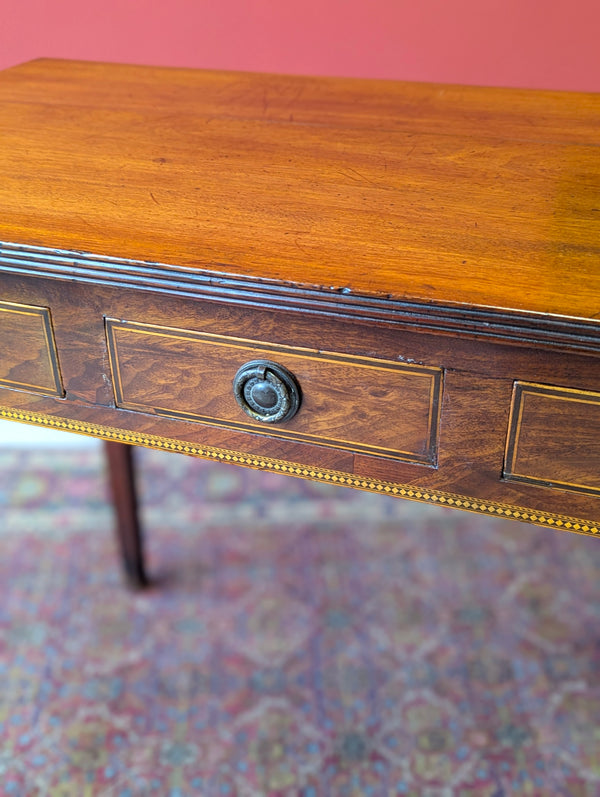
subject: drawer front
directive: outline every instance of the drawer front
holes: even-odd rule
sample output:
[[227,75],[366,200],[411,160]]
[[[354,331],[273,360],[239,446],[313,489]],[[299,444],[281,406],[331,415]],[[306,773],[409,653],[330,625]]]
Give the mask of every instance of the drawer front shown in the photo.
[[[266,435],[432,466],[436,465],[442,382],[442,369],[271,344],[250,340],[106,318],[107,340],[118,407]],[[298,382],[301,394],[300,409],[290,420],[275,424],[253,420],[238,406],[233,389],[234,376],[242,366],[253,360],[268,360],[287,368]]]
[[600,495],[600,393],[526,383],[516,381],[514,388],[504,470],[504,479],[596,495]]
[[5,302],[0,302],[0,385],[6,387],[62,397],[64,395],[58,363],[58,358],[52,328],[49,308]]

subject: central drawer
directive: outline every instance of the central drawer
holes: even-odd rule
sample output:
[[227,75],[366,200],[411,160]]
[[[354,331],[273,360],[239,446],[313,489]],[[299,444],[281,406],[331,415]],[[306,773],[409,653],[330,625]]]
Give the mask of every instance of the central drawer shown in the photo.
[[[438,437],[443,375],[440,368],[274,344],[268,342],[106,318],[107,340],[117,407],[121,408],[346,450],[435,467],[437,463]],[[245,364],[264,360],[282,367],[293,376],[299,388],[299,409],[292,419],[270,424],[250,417],[239,405],[234,392],[234,379]]]

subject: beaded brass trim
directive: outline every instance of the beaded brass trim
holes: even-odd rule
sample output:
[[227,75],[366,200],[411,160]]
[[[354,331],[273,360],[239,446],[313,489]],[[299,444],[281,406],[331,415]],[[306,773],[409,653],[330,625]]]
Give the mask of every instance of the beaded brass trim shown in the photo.
[[12,408],[0,407],[0,418],[97,437],[109,440],[191,455],[206,459],[234,463],[257,469],[282,473],[319,481],[385,494],[403,497],[429,504],[459,508],[463,510],[523,521],[591,536],[600,536],[600,524],[596,522],[489,501],[485,501],[456,494],[404,485],[322,468],[316,468],[300,464],[213,447],[194,444],[140,432],[132,432],[84,421],[80,421]]

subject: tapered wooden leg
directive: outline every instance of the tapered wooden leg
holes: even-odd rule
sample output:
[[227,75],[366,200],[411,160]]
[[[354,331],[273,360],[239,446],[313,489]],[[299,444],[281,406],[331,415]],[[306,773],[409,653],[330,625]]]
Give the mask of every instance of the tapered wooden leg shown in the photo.
[[133,455],[133,446],[118,442],[104,441],[108,469],[109,481],[115,509],[117,537],[122,557],[123,566],[128,583],[134,588],[141,588],[148,584],[145,568],[142,535],[139,519],[135,482]]

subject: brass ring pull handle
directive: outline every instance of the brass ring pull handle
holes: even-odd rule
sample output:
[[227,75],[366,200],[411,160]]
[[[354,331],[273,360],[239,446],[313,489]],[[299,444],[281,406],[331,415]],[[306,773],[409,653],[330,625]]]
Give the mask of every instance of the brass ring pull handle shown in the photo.
[[234,395],[239,406],[254,420],[269,423],[276,423],[290,420],[296,413],[299,408],[301,400],[300,388],[293,374],[284,367],[276,363],[265,360],[255,360],[247,363],[239,369],[234,379]]

